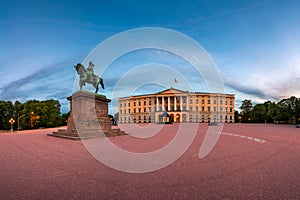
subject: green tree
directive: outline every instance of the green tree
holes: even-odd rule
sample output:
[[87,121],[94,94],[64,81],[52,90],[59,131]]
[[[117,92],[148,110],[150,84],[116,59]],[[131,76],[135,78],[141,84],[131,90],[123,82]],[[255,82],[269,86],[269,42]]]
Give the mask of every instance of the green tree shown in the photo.
[[38,126],[39,120],[37,120],[38,117],[41,112],[39,105],[40,102],[36,100],[29,100],[23,104],[23,108],[20,112],[20,128],[23,129],[37,128]]
[[13,117],[13,105],[11,101],[0,101],[0,130],[3,129],[1,130],[6,130],[10,129],[10,125],[8,121]]
[[284,99],[277,103],[280,112],[279,113],[279,120],[286,123],[296,123],[296,119],[298,115],[297,111],[298,107],[297,105],[299,104],[299,99],[293,96],[287,99]]
[[15,125],[15,129],[16,129],[20,128],[20,124],[21,112],[23,110],[24,106],[21,102],[17,101],[16,100],[13,106],[14,112],[14,116],[13,116],[16,121]]
[[267,114],[268,119],[270,119],[270,121],[274,123],[278,120],[279,120],[279,117],[280,113],[278,105],[274,102],[270,102],[268,105]]
[[236,109],[234,112],[234,118],[236,123],[241,121],[240,120],[240,118],[239,120],[240,115],[238,111]]
[[252,107],[252,103],[250,99],[246,99],[242,101],[242,105],[240,106],[242,118],[242,122],[249,122],[250,118],[250,113],[252,109],[253,105]]
[[61,115],[61,125],[67,125],[67,121],[70,115],[70,112],[66,113],[65,113]]
[[256,105],[255,105],[251,111],[249,117],[250,115],[251,122],[262,123],[262,122],[266,122],[267,118],[267,114],[265,105],[263,104],[258,104]]
[[114,118],[116,123],[118,123],[119,119],[119,112],[118,112],[114,114]]
[[53,127],[60,126],[62,123],[62,119],[60,113],[60,109],[61,105],[60,105],[59,101],[51,99],[52,100],[48,100],[40,102],[39,109],[40,107],[40,113],[38,113],[40,116],[40,126],[45,127]]
[[296,123],[299,124],[300,122],[300,98],[298,98],[296,102]]

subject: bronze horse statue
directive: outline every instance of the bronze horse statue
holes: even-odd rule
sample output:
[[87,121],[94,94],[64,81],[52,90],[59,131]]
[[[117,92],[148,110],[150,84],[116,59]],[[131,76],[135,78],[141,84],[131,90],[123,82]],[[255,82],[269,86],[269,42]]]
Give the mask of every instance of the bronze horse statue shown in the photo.
[[95,89],[96,89],[95,93],[97,93],[99,88],[99,84],[101,85],[102,89],[106,89],[104,87],[103,79],[98,76],[94,74],[93,70],[93,66],[94,66],[91,61],[89,64],[90,65],[86,70],[85,67],[80,63],[73,67],[76,69],[77,73],[78,74],[80,79],[79,82],[80,90],[82,90],[82,86],[85,86],[85,83],[92,84]]

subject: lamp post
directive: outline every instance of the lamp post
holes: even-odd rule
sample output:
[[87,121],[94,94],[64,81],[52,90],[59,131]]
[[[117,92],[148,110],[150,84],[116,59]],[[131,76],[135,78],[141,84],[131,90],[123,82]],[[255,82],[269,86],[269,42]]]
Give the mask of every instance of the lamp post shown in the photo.
[[20,118],[23,116],[19,114],[18,115],[17,128],[18,133],[20,130]]
[[13,131],[13,125],[15,122],[15,121],[12,117],[9,121],[9,122],[11,125],[11,131]]
[[242,116],[238,116],[239,122],[241,122],[242,118]]
[[33,122],[34,124],[34,112],[33,110],[30,114],[30,126],[33,127],[34,126]]

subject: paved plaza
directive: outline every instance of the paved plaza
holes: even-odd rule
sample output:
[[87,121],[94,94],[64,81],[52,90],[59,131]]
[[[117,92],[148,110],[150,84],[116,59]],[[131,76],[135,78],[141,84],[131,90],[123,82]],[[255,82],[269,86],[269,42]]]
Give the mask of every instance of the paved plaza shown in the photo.
[[[160,170],[147,173],[127,173],[118,171],[106,166],[94,158],[86,149],[81,141],[71,140],[47,136],[46,134],[58,129],[50,129],[25,131],[10,133],[0,133],[0,199],[300,199],[300,130],[291,125],[247,124],[225,124],[221,135],[215,147],[206,157],[199,159],[198,154],[208,127],[207,124],[200,124],[197,134],[190,148],[175,162]],[[180,124],[165,125],[158,134],[146,139],[140,139],[127,135],[123,136],[111,137],[111,141],[122,148],[134,152],[149,152],[162,147],[172,140]],[[186,134],[191,130],[187,129]],[[129,129],[133,127],[125,127]],[[100,140],[104,138],[96,138]]]

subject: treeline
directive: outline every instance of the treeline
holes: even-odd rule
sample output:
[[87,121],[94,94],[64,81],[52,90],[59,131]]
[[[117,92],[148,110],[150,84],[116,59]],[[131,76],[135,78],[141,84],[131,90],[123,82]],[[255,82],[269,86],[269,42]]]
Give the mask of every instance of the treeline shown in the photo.
[[7,130],[11,128],[9,121],[12,117],[16,123],[13,124],[14,130],[20,129],[21,130],[27,129],[55,127],[65,125],[69,114],[62,114],[61,116],[60,109],[61,105],[60,105],[59,101],[51,99],[51,100],[40,101],[36,100],[30,100],[24,103],[17,101],[14,104],[10,101],[0,101],[0,130]]
[[300,121],[300,99],[293,96],[287,99],[283,99],[277,103],[269,101],[267,101],[262,104],[257,104],[253,106],[251,100],[245,99],[240,107],[241,112],[239,114],[236,110],[235,117],[236,122],[259,123],[277,123],[298,124]]

